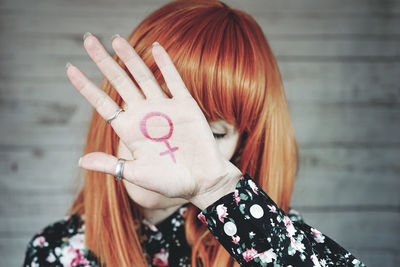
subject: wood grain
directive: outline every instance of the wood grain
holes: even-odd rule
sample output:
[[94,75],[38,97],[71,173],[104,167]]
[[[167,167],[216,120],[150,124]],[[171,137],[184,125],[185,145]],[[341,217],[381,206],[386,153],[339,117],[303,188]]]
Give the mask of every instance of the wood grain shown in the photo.
[[[300,150],[300,168],[296,180],[291,205],[301,213],[306,222],[320,230],[357,256],[369,266],[400,266],[399,248],[400,198],[398,193],[400,186],[400,77],[399,73],[400,61],[400,1],[361,0],[345,1],[290,0],[270,1],[260,0],[244,1],[234,0],[225,3],[251,14],[261,26],[278,61]],[[94,1],[40,0],[29,2],[21,0],[3,0],[0,4],[0,219],[0,257],[4,266],[18,266],[22,263],[27,243],[33,235],[47,225],[63,218],[73,198],[78,176],[82,174],[77,165],[77,159],[81,156],[89,121],[93,110],[72,86],[65,75],[64,65],[68,60],[80,67],[97,85],[103,77],[82,47],[82,34],[87,31],[94,33],[112,54],[110,37],[116,33],[126,37],[146,15],[162,5],[166,1],[98,0]]]

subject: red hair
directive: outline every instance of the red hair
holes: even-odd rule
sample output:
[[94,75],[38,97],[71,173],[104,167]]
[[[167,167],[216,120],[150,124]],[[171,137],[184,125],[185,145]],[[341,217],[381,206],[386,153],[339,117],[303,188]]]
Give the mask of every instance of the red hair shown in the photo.
[[[195,1],[187,0],[168,3],[151,14],[135,29],[127,39],[154,74],[166,94],[170,95],[160,72],[151,54],[152,43],[157,40],[168,52],[187,87],[209,121],[223,119],[239,128],[239,141],[231,161],[244,173],[248,173],[284,211],[288,211],[293,186],[298,164],[298,147],[293,130],[286,98],[278,66],[275,58],[261,28],[251,16],[242,11],[234,9],[219,1]],[[149,266],[140,243],[140,224],[143,217],[140,207],[130,199],[123,183],[118,182],[110,175],[100,172],[86,171],[83,186],[67,214],[76,212],[80,215],[85,215],[85,245],[99,257],[99,266],[103,263],[112,266]],[[192,266],[199,266],[199,261],[204,266],[239,266],[208,230],[196,217],[200,210],[193,205],[189,205],[185,224],[186,238],[192,247]],[[119,139],[111,127],[94,110],[83,154],[100,151],[116,156]],[[105,77],[100,87],[122,107],[123,100]],[[134,80],[122,61],[114,54],[114,59],[125,69],[130,77]]]

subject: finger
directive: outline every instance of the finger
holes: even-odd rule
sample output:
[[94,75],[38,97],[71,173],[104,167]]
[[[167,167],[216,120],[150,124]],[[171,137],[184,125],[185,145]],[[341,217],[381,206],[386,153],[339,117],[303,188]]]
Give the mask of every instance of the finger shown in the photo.
[[142,59],[136,52],[134,48],[130,45],[128,41],[123,38],[119,36],[113,39],[112,45],[114,49],[118,56],[122,59],[129,70],[139,85],[146,97],[146,99],[159,98],[167,98],[167,96],[159,85],[158,82],[151,71],[146,64]]
[[126,103],[133,103],[133,102],[144,98],[139,91],[131,79],[118,63],[112,58],[97,38],[92,35],[90,35],[84,39],[84,46],[88,53],[91,58],[110,82],[115,88]]
[[180,75],[168,54],[162,46],[155,42],[153,45],[152,51],[154,59],[161,72],[168,87],[171,93],[174,97],[185,96],[190,95],[190,93],[187,89]]
[[[110,154],[102,152],[92,152],[87,154],[80,158],[79,162],[79,166],[85,169],[90,170],[103,172],[115,176],[117,166],[118,158]],[[137,160],[126,160],[123,166],[122,173],[122,178],[130,182],[139,186],[145,185],[147,189],[152,190],[152,186],[149,187],[142,181],[146,179],[140,179],[137,175],[140,175],[142,169],[141,164],[137,164]],[[145,176],[138,176],[143,177]]]
[[67,68],[66,72],[69,79],[73,85],[84,97],[97,111],[102,117],[106,120],[112,116],[119,107],[106,93],[99,88],[89,79],[75,66],[69,63],[70,64]]

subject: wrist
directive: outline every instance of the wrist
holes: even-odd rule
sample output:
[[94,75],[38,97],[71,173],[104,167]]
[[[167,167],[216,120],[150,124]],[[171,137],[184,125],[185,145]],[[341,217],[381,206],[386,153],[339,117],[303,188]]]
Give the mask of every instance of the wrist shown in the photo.
[[212,188],[206,192],[195,196],[189,201],[196,206],[201,210],[203,210],[209,206],[222,197],[226,195],[235,191],[237,183],[243,174],[241,172],[236,166],[229,162],[228,167],[227,175],[221,178],[219,182]]

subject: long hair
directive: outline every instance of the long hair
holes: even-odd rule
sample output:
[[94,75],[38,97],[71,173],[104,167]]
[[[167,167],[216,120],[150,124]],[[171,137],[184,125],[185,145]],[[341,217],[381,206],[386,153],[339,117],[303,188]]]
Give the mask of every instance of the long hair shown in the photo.
[[[187,0],[168,3],[152,13],[142,21],[127,39],[151,70],[166,94],[171,97],[162,76],[151,54],[152,43],[157,40],[167,51],[191,94],[198,104],[209,122],[222,118],[239,129],[239,140],[231,161],[244,173],[248,173],[277,204],[283,211],[288,212],[294,181],[298,166],[298,147],[293,130],[288,106],[279,69],[275,58],[261,28],[251,16],[242,11],[234,9],[219,1],[197,1]],[[117,182],[111,175],[99,172],[85,171],[84,183],[67,214],[77,213],[85,216],[85,245],[97,255],[100,265],[105,264],[109,266],[149,266],[145,254],[141,246],[140,225],[143,215],[140,207],[130,199],[123,183]],[[239,266],[208,230],[196,217],[200,210],[190,203],[186,217],[185,224],[186,239],[192,248],[192,266]],[[100,151],[116,156],[119,138],[113,130],[95,110],[91,120],[83,154]],[[118,105],[123,106],[123,100],[107,79],[103,78],[101,87]],[[122,61],[116,55],[112,56],[130,76],[134,80]]]

